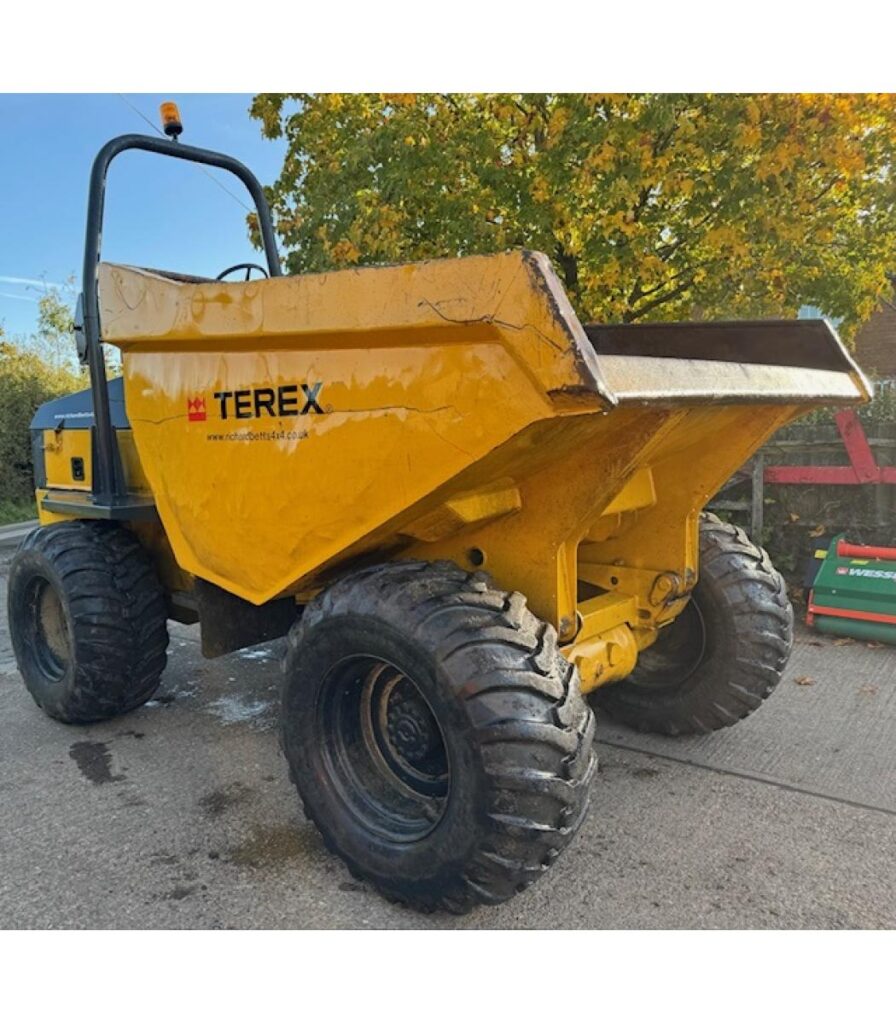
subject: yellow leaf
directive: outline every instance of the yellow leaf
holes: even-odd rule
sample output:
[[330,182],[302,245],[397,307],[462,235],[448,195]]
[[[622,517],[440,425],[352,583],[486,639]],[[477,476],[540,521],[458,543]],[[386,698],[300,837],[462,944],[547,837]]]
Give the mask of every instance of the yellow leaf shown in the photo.
[[332,247],[332,255],[335,260],[341,263],[356,263],[360,257],[360,252],[354,244],[346,239],[342,239]]
[[761,131],[758,126],[750,124],[739,126],[736,135],[736,142],[743,148],[755,148],[761,142]]
[[567,108],[559,107],[554,110],[551,115],[548,124],[548,131],[549,135],[557,135],[561,133],[565,127],[569,119],[569,112]]

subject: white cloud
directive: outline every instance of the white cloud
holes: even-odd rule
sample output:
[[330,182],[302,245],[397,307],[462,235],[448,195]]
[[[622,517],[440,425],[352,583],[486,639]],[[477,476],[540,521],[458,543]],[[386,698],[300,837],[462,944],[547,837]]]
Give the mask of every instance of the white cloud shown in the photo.
[[66,285],[55,282],[29,278],[0,275],[0,283],[53,288],[66,289]]
[[9,299],[13,299],[23,301],[34,303],[40,301],[29,296],[13,294],[13,293],[0,292],[0,297]]

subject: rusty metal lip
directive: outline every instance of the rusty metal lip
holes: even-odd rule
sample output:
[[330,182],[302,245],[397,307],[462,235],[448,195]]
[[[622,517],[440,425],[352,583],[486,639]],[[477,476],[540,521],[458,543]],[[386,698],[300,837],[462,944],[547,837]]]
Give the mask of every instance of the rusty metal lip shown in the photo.
[[[603,373],[621,405],[633,402],[694,401],[702,404],[728,401],[778,404],[791,398],[798,403],[829,402],[860,405],[870,400],[874,390],[831,324],[825,320],[735,320],[603,325],[585,324],[585,332],[596,351]],[[822,387],[815,393],[806,388],[737,387],[727,392],[713,390],[713,378],[719,378],[717,367],[738,368],[746,378],[761,371],[838,375],[847,377],[853,386],[850,393],[839,387]],[[705,376],[706,384],[685,388],[618,387],[609,371],[609,360],[630,360],[634,370],[635,361],[647,360],[654,371],[662,364],[671,372],[687,368],[695,374],[695,380]]]
[[863,390],[853,373],[841,370],[769,364],[630,355],[626,356],[604,356],[604,371],[620,405],[645,404],[673,405],[692,404],[762,404],[775,405],[791,403],[801,405],[825,404],[858,405],[866,401]]

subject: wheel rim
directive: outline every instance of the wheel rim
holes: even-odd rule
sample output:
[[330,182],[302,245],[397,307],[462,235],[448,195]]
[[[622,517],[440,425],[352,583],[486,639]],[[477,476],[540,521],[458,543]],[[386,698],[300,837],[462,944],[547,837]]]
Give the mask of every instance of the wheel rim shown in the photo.
[[46,676],[55,681],[63,677],[70,662],[71,652],[71,639],[68,624],[62,602],[55,586],[46,578],[38,577],[31,582],[27,599],[31,615],[31,649],[40,669]]
[[318,708],[322,750],[329,777],[352,812],[367,830],[396,842],[414,842],[434,830],[444,814],[450,787],[449,761],[442,731],[430,706],[412,679],[392,663],[369,656],[351,658],[337,665],[325,679]]
[[662,630],[655,643],[641,653],[637,669],[631,678],[636,684],[652,690],[676,690],[686,683],[703,661],[707,651],[707,632],[705,618],[693,597],[671,625]]

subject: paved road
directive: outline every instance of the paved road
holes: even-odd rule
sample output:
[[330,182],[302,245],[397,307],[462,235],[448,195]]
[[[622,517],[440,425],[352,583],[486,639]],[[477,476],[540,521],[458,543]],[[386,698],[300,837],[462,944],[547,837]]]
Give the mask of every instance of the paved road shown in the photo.
[[896,651],[801,634],[786,678],[766,706],[745,723],[709,737],[683,740],[645,737],[603,722],[597,738],[602,767],[594,785],[592,813],[575,842],[539,884],[503,907],[481,909],[462,919],[443,914],[426,917],[388,903],[351,878],[302,818],[275,739],[277,643],[211,662],[201,659],[195,629],[174,625],[168,671],[158,699],[122,719],[86,728],[67,727],[43,717],[26,693],[12,663],[3,609],[0,636],[0,927],[183,928],[558,928],[896,928]]

